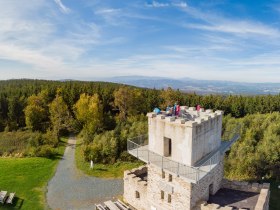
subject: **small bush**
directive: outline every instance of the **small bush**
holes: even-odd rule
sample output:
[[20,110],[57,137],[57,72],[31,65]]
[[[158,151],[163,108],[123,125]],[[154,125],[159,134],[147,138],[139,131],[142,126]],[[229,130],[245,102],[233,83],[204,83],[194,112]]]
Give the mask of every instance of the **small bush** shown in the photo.
[[54,156],[55,156],[56,152],[54,148],[49,145],[44,145],[40,147],[39,147],[37,151],[36,152],[36,156],[41,157],[45,157],[50,158]]
[[136,160],[136,158],[128,153],[127,151],[123,151],[120,156],[119,159],[121,161],[123,161],[132,162]]

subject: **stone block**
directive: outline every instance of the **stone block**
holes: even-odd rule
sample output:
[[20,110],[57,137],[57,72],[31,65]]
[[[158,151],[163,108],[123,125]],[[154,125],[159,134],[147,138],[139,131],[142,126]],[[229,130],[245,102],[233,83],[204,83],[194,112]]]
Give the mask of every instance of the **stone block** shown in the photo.
[[242,181],[240,182],[240,186],[247,186],[248,184],[248,182]]
[[196,122],[199,124],[203,123],[204,121],[204,119],[202,118],[196,118],[195,121]]
[[209,116],[203,116],[204,121],[207,121],[212,118]]
[[147,117],[151,118],[156,117],[156,114],[153,112],[149,112],[151,113],[147,113]]
[[218,115],[215,113],[211,113],[208,115],[212,118],[214,118]]
[[192,121],[189,121],[185,122],[186,126],[191,127],[193,127],[197,126],[197,122]]
[[188,110],[192,111],[196,111],[196,108],[194,107],[189,107]]
[[174,117],[176,116],[169,116],[171,117],[167,117],[164,119],[168,122],[174,122],[176,118]]
[[263,184],[262,188],[265,189],[270,189],[270,183],[263,183]]
[[213,204],[213,209],[220,209],[221,207],[221,206],[217,204]]
[[157,119],[165,119],[166,116],[161,114],[159,115],[157,115]]
[[233,207],[227,206],[220,208],[222,210],[233,210]]
[[181,118],[177,119],[174,121],[179,124],[185,124],[186,120]]
[[209,113],[213,113],[213,110],[211,109],[207,109],[205,112],[209,114]]
[[252,190],[256,192],[259,191],[259,184],[257,183],[252,183]]
[[218,110],[214,112],[218,115],[223,115],[225,113],[223,111],[219,110]]

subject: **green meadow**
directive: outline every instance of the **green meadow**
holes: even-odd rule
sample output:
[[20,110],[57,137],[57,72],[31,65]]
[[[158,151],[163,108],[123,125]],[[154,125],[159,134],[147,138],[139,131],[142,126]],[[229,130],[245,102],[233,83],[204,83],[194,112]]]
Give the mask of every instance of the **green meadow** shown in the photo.
[[48,209],[46,200],[45,195],[47,188],[48,181],[51,179],[55,172],[58,163],[64,151],[65,146],[66,138],[63,138],[59,148],[57,150],[57,156],[51,159],[35,157],[36,158],[0,158],[0,190],[4,190],[10,192],[16,192],[16,196],[13,201],[13,205],[7,204],[0,204],[0,209],[8,209],[35,210]]
[[108,164],[94,163],[94,165],[92,169],[90,167],[90,163],[85,161],[82,150],[82,143],[81,139],[77,139],[76,150],[75,152],[76,166],[78,169],[91,176],[102,178],[122,178],[125,170],[130,170],[134,168],[136,168],[144,164],[143,163],[143,162],[138,161],[134,162],[128,162],[120,161],[113,164]]

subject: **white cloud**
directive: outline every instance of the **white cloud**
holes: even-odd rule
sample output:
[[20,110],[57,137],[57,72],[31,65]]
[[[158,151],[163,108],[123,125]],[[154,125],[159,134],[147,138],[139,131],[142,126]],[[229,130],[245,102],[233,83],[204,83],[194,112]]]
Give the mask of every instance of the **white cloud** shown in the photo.
[[176,2],[171,5],[181,8],[185,8],[188,7],[187,3],[185,2]]
[[[57,10],[52,2],[39,0],[34,0],[34,4],[32,4],[33,0],[30,0],[30,4],[23,1],[17,2],[12,0],[7,3],[0,2],[0,59],[7,61],[11,61],[26,73],[26,75],[30,75],[24,66],[29,65],[29,71],[37,69],[37,75],[48,75],[48,73],[54,73],[65,74],[71,70],[74,63],[78,61],[84,53],[94,45],[99,44],[100,32],[99,26],[94,23],[85,22],[81,21],[75,22],[75,19],[68,25],[62,33],[59,27],[69,19],[57,14]],[[0,65],[0,71],[6,71],[9,67],[6,65]],[[23,74],[14,74],[22,76]],[[41,14],[49,14],[46,16]]]
[[279,51],[275,51],[273,52],[267,53],[254,56],[248,58],[240,59],[241,60],[231,62],[232,65],[239,66],[249,66],[254,67],[256,66],[261,67],[265,67],[270,68],[268,67],[278,66],[278,68],[280,68]]
[[61,0],[54,0],[55,2],[59,7],[62,12],[66,14],[70,13],[71,10],[63,4]]
[[187,3],[183,1],[164,3],[163,3],[156,1],[152,1],[152,3],[146,3],[146,6],[149,7],[157,8],[172,7],[186,8],[187,7]]
[[104,9],[100,9],[96,11],[95,10],[95,14],[119,14],[121,11],[121,9],[107,8],[102,8]]
[[264,25],[260,23],[245,21],[235,21],[223,20],[223,22],[217,22],[212,24],[214,25],[204,24],[187,24],[184,26],[191,28],[210,31],[217,32],[229,33],[239,35],[246,35],[246,34],[250,35],[250,34],[254,35],[254,34],[258,35],[274,37],[279,37],[280,33],[280,31],[277,29]]
[[63,63],[59,58],[55,57],[50,57],[43,54],[40,51],[23,48],[13,45],[9,44],[5,44],[1,43],[0,46],[0,58],[3,59],[7,60],[11,60],[28,64],[32,64],[31,65],[41,69],[47,69],[47,71],[54,70],[63,66]]
[[222,15],[214,12],[208,11],[203,11],[189,6],[181,9],[188,14],[193,18],[199,20],[203,23],[191,23],[183,24],[184,27],[192,28],[202,30],[216,32],[220,32],[227,33],[235,35],[245,35],[252,36],[256,35],[264,37],[265,36],[269,36],[277,39],[280,35],[279,29],[260,22],[249,20],[248,19],[226,18]]
[[169,3],[161,3],[156,1],[152,1],[152,3],[150,4],[146,3],[146,6],[149,7],[159,8],[171,6],[170,5]]

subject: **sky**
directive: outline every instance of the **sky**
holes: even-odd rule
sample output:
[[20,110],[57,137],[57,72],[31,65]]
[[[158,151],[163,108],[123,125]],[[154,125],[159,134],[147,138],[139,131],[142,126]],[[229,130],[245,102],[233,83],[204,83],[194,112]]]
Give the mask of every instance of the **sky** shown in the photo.
[[197,79],[238,81],[243,82],[280,82],[280,1],[240,0],[98,0],[0,0],[0,79],[13,79],[18,78],[94,80],[100,78],[119,76],[130,76],[134,75],[179,78],[188,77]]

